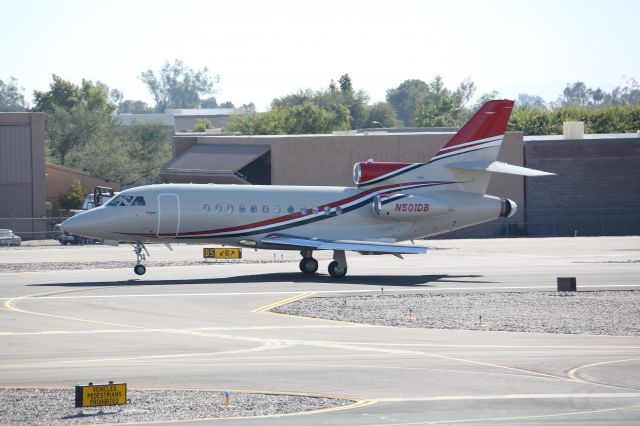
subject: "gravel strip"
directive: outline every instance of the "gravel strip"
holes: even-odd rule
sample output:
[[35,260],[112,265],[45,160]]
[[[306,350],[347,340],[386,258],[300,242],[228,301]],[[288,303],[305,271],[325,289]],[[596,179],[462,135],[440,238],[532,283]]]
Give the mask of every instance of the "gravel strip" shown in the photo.
[[141,422],[177,420],[187,420],[217,417],[238,417],[272,415],[278,415],[350,405],[353,401],[339,399],[284,395],[240,393],[230,393],[230,405],[226,408],[224,392],[200,391],[129,391],[127,395],[130,403],[120,407],[84,408],[82,412],[74,407],[74,389],[33,389],[5,388],[0,390],[0,425],[64,425]]
[[[85,262],[45,262],[23,263],[0,263],[0,273],[40,272],[58,270],[78,270],[101,269],[109,269],[132,268],[135,264],[135,260],[131,261],[107,261]],[[196,261],[144,261],[145,266],[150,267],[196,266],[211,265],[222,265],[258,263],[287,263],[298,262],[298,260],[282,260],[248,259],[228,262],[224,261],[217,262],[200,260]]]
[[640,336],[640,291],[596,291],[571,293],[549,292],[455,293],[432,293],[403,295],[327,297],[309,298],[276,308],[274,312],[285,314],[377,325],[420,328],[508,331],[521,332],[631,336]]

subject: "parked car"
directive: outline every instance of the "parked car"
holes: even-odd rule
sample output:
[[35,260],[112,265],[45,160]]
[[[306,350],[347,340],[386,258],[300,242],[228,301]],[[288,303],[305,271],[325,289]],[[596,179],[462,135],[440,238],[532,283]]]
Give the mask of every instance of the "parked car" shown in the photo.
[[21,237],[15,235],[13,231],[9,229],[0,229],[0,245],[15,246],[21,246]]

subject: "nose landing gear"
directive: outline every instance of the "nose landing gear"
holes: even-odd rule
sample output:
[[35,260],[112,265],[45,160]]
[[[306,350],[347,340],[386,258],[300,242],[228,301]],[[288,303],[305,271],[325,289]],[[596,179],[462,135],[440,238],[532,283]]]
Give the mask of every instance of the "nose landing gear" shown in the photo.
[[[134,273],[138,275],[144,275],[146,271],[146,267],[141,263],[146,260],[145,254],[149,256],[149,253],[144,245],[139,240],[135,244],[131,243],[134,248],[134,252],[136,255],[136,264],[134,267]],[[143,252],[144,249],[144,254]]]

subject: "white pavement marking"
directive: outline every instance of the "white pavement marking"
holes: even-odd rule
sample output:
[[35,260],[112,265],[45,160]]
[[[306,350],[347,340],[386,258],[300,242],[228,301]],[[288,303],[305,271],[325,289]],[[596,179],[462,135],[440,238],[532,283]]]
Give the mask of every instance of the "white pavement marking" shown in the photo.
[[[0,301],[17,299],[22,300],[70,299],[90,299],[129,298],[174,297],[209,297],[267,295],[297,295],[305,291],[301,290],[298,291],[247,292],[244,292],[172,293],[130,294],[114,295],[93,295],[71,296],[24,296],[0,298]],[[556,286],[550,285],[546,286],[487,286],[481,287],[477,286],[471,287],[424,287],[420,286],[416,288],[400,288],[390,287],[384,291],[390,294],[398,292],[447,291],[459,291],[496,290],[557,290]],[[375,289],[326,290],[314,290],[314,294],[338,294],[361,293],[380,293],[379,287]],[[603,289],[612,288],[640,288],[640,284],[622,284],[618,285],[581,285],[580,289],[591,288]]]
[[492,395],[472,395],[424,397],[412,398],[376,398],[377,402],[414,401],[439,401],[482,400],[500,400],[523,399],[553,399],[576,398],[640,398],[640,392],[628,392],[626,393],[590,393],[536,394],[514,394]]

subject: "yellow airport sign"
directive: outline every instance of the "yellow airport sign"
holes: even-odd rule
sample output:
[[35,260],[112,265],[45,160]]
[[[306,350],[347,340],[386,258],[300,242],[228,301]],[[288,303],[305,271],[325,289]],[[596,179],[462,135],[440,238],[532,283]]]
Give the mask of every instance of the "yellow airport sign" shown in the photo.
[[210,258],[221,259],[242,259],[242,248],[203,248],[203,257],[206,259]]
[[126,383],[116,383],[110,382],[109,384],[99,385],[94,385],[91,383],[85,386],[80,385],[76,385],[75,390],[75,408],[119,405],[124,405],[127,401],[127,387]]

